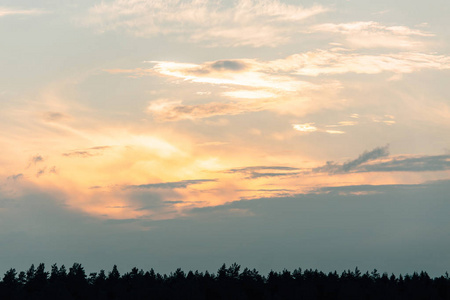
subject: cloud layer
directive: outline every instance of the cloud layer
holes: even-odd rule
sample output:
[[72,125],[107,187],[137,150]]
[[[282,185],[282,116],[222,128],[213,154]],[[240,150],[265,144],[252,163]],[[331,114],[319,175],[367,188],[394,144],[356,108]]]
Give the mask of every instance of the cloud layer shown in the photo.
[[233,2],[221,1],[192,0],[188,1],[170,0],[158,0],[154,1],[144,0],[117,0],[110,2],[103,2],[90,8],[88,15],[82,21],[85,25],[95,27],[99,32],[112,31],[123,31],[137,36],[148,37],[163,35],[174,36],[186,42],[203,42],[211,46],[250,46],[254,47],[267,46],[273,47],[288,42],[291,33],[296,31],[303,20],[327,11],[325,7],[317,5],[307,8],[297,5],[286,4],[276,0],[241,0]]
[[[331,49],[329,50],[317,50],[295,54],[282,59],[271,60],[241,59],[208,61],[200,64],[162,61],[148,61],[155,65],[149,69],[138,68],[134,70],[130,69],[123,70],[115,69],[106,71],[113,74],[120,74],[124,73],[133,77],[150,76],[157,75],[168,78],[170,84],[205,84],[217,89],[220,98],[237,99],[239,102],[228,102],[215,101],[199,104],[188,104],[178,99],[157,99],[151,102],[147,109],[148,113],[154,115],[157,120],[164,121],[205,118],[218,115],[235,115],[252,111],[273,110],[289,114],[295,110],[278,105],[290,102],[298,105],[300,97],[309,98],[315,97],[313,108],[329,106],[330,101],[328,93],[337,93],[346,86],[339,80],[339,76],[350,73],[370,75],[387,73],[393,76],[425,70],[445,70],[450,69],[450,57],[446,55],[431,54],[412,52],[404,52],[388,54],[365,54],[343,49]],[[301,131],[309,130],[314,131],[314,125],[308,124],[294,124],[294,129]],[[321,130],[331,134],[343,134],[342,130],[325,129]],[[387,124],[394,124],[395,120],[383,120]],[[303,105],[303,111],[308,112],[308,105]],[[350,124],[337,124],[342,127]],[[183,81],[170,81],[170,79]],[[322,77],[319,81],[316,77]]]
[[47,12],[42,10],[34,9],[21,9],[9,7],[0,7],[0,17],[16,15],[39,15],[49,13]]
[[149,184],[134,185],[130,185],[123,187],[126,189],[176,189],[185,188],[190,185],[197,184],[199,184],[207,182],[213,182],[217,180],[211,179],[197,179],[195,180],[186,180],[174,182],[155,183]]
[[435,34],[416,29],[412,29],[406,26],[388,26],[372,21],[365,22],[335,23],[327,23],[313,26],[312,30],[316,32],[327,32],[335,35],[339,34],[343,36],[347,45],[354,48],[406,48],[417,49],[425,44],[420,40],[416,40],[419,38],[433,37]]

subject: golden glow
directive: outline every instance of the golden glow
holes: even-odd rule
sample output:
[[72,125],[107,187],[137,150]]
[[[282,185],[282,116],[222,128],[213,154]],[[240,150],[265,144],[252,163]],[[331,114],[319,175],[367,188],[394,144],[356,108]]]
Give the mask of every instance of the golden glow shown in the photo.
[[304,124],[293,124],[293,128],[296,130],[303,132],[313,132],[318,130],[317,127],[313,126],[315,124],[313,123],[306,123]]
[[277,97],[277,95],[271,92],[263,91],[240,90],[236,91],[234,91],[226,92],[222,93],[223,96],[234,98],[255,99],[268,98],[272,98]]
[[344,131],[336,130],[327,130],[324,132],[331,134],[342,134],[346,133]]
[[[14,54],[23,45],[14,43],[35,38],[37,49],[27,60],[13,56],[2,74],[5,81],[0,87],[0,187],[2,194],[13,197],[24,194],[49,193],[72,208],[101,218],[127,218],[162,219],[180,216],[191,208],[218,205],[242,199],[290,195],[305,192],[324,186],[412,183],[448,178],[448,170],[437,167],[407,173],[408,168],[391,168],[399,153],[407,153],[403,157],[449,150],[450,107],[444,83],[450,68],[450,58],[441,38],[422,27],[393,24],[385,25],[375,21],[357,22],[333,17],[328,20],[311,18],[331,9],[320,5],[305,7],[276,0],[207,1],[203,0],[109,0],[81,11],[74,23],[96,29],[98,33],[115,32],[98,39],[88,38],[88,34],[73,34],[74,43],[61,42],[55,47],[55,37],[61,36],[60,27],[32,38],[26,30],[11,32],[4,52]],[[12,21],[11,25],[45,11],[0,7],[1,20]],[[369,148],[388,143],[393,144],[391,157],[367,159]],[[351,168],[363,163],[379,163],[380,170]],[[128,35],[126,43],[120,33]],[[277,47],[288,42],[286,49]]]

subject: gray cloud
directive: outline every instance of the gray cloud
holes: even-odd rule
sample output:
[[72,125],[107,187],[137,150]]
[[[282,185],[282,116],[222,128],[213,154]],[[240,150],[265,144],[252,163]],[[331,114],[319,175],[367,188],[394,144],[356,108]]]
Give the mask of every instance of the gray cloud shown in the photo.
[[269,192],[292,192],[295,190],[287,189],[239,189],[236,191],[252,191]]
[[[3,274],[11,265],[20,270],[26,270],[33,262],[40,261],[49,265],[53,263],[71,265],[75,259],[81,260],[88,273],[117,264],[120,270],[128,270],[137,265],[147,269],[153,268],[165,274],[180,267],[186,270],[199,267],[204,270],[215,271],[224,262],[237,262],[257,269],[266,274],[270,269],[279,270],[286,268],[317,268],[324,271],[343,270],[355,265],[364,270],[371,270],[375,267],[382,271],[398,273],[412,272],[416,268],[426,269],[430,275],[444,274],[446,266],[440,262],[450,259],[448,231],[450,224],[448,216],[450,185],[449,180],[435,183],[406,186],[364,186],[340,187],[341,191],[378,191],[383,194],[365,194],[350,196],[338,193],[315,193],[284,197],[270,197],[234,202],[219,206],[193,209],[181,218],[167,220],[149,220],[141,219],[109,220],[97,219],[65,206],[59,199],[65,199],[60,194],[35,192],[4,203],[5,209],[0,210],[0,233],[2,252],[0,263]],[[0,193],[0,204],[10,198]],[[411,266],[411,261],[417,262],[415,266]]]
[[49,169],[49,173],[53,174],[57,174],[58,172],[56,168],[56,166],[54,166]]
[[44,160],[44,158],[40,155],[36,155],[31,158],[31,163],[36,164],[40,162],[43,162]]
[[108,219],[104,221],[107,224],[126,224],[135,223],[139,221],[139,219]]
[[273,177],[277,177],[292,176],[300,174],[299,172],[293,172],[289,173],[285,172],[270,173],[266,173],[252,172],[250,176],[247,178],[257,179],[255,178]]
[[[174,205],[178,203],[183,203],[182,198],[177,191],[173,188],[147,188],[133,188],[127,196],[127,201],[133,209],[135,211],[140,212],[144,212],[146,216],[140,216],[144,219],[165,218],[172,218],[177,211],[174,209]],[[165,199],[173,199],[169,200],[165,201]]]
[[[379,147],[363,153],[357,159],[349,161],[343,164],[338,164],[331,161],[322,166],[311,169],[311,173],[327,173],[331,174],[350,173],[375,172],[417,172],[450,170],[450,154],[440,155],[423,156],[407,157],[403,156],[395,157],[379,162],[371,163],[371,161],[388,156],[388,145],[384,147]],[[307,170],[305,173],[309,173]]]
[[362,154],[356,159],[345,163],[342,166],[342,168],[343,172],[347,172],[362,164],[367,162],[371,160],[374,160],[379,158],[384,157],[389,155],[388,146],[387,144],[385,147],[378,147],[370,151],[366,151]]
[[164,203],[171,204],[175,204],[184,203],[184,201],[179,201],[173,200],[175,201],[164,201]]
[[311,169],[313,173],[321,173],[325,172],[333,174],[344,173],[348,173],[353,171],[361,165],[370,161],[375,160],[379,158],[384,157],[389,155],[388,146],[388,145],[382,147],[378,147],[370,151],[366,151],[360,155],[355,159],[342,164],[337,164],[331,161],[327,162],[326,165]]
[[[241,173],[247,175],[247,179],[253,179],[265,177],[273,177],[296,176],[304,174],[319,173],[337,174],[350,173],[375,172],[412,172],[441,171],[450,170],[450,154],[429,156],[422,156],[408,157],[402,156],[389,158],[388,144],[387,146],[374,148],[373,150],[364,152],[355,159],[341,164],[329,161],[324,165],[310,169],[304,169],[291,167],[277,166],[259,166],[230,169],[224,172],[229,173]],[[386,158],[380,162],[372,162],[381,158]]]
[[103,150],[111,148],[113,146],[97,146],[88,148],[86,149],[90,150]]
[[229,60],[219,60],[210,65],[212,69],[221,71],[224,70],[239,71],[243,70],[247,67],[245,63],[239,61]]
[[294,171],[295,170],[300,170],[297,168],[282,166],[250,166],[252,167],[237,168],[228,170],[227,172],[231,173],[242,172],[254,171],[265,170],[285,170],[290,171],[290,170]]
[[402,157],[394,158],[390,161],[374,164],[362,166],[359,168],[358,172],[393,172],[397,171],[412,172],[439,171],[450,170],[450,155],[436,155],[434,156],[406,157]]
[[50,122],[59,121],[66,118],[67,116],[59,112],[55,112],[49,111],[50,112],[45,112],[43,116],[44,120]]
[[13,181],[20,180],[22,177],[23,179],[23,174],[21,173],[17,173],[19,174],[15,174],[7,177],[8,180],[15,180]]
[[133,185],[128,185],[123,188],[125,189],[168,189],[185,188],[190,185],[197,184],[199,184],[207,182],[213,182],[218,181],[215,179],[199,179],[195,180],[186,180],[174,182],[154,183],[153,184]]
[[58,172],[55,165],[49,168],[46,166],[40,169],[36,172],[36,177],[39,177],[46,174],[57,174]]
[[[275,177],[292,176],[300,174],[299,172],[293,172],[301,169],[291,167],[281,166],[251,166],[253,167],[236,168],[225,171],[227,173],[242,173],[248,176],[245,178],[252,179],[266,177]],[[276,171],[274,172],[260,172],[262,171]],[[277,172],[279,171],[286,171],[284,172]]]
[[80,157],[84,158],[101,155],[102,154],[102,150],[105,150],[111,148],[111,146],[95,146],[97,147],[93,147],[84,149],[70,151],[62,154],[63,156],[70,157]]
[[87,151],[73,151],[71,152],[64,153],[61,155],[69,157],[71,156],[84,157],[89,157],[94,156],[93,154]]
[[44,169],[39,169],[36,174],[36,177],[39,177],[45,174],[46,170],[46,167],[42,168]]

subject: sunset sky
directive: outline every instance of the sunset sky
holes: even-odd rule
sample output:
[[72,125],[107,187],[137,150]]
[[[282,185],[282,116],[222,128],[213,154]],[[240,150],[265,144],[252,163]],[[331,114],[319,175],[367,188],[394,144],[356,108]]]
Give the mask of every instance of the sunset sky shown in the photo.
[[0,11],[0,273],[11,267],[22,269],[34,263],[83,264],[88,271],[109,270],[115,263],[123,273],[135,266],[167,273],[178,268],[216,271],[222,263],[237,263],[266,272],[272,269],[316,268],[326,271],[358,268],[398,273],[425,270],[437,276],[450,269],[450,69],[450,3],[446,0],[414,1],[324,0],[315,1],[273,0],[147,0],[61,1],[1,0]]

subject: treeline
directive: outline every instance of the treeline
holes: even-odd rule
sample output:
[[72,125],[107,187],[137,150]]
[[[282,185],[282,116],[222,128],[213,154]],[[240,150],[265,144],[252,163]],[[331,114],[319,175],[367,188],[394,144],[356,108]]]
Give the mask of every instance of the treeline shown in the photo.
[[46,271],[45,264],[33,265],[26,271],[18,272],[14,269],[7,270],[0,284],[0,299],[143,299],[272,299],[450,299],[450,279],[448,275],[432,278],[425,272],[401,276],[389,275],[385,273],[381,274],[376,270],[362,274],[358,267],[353,271],[348,270],[339,274],[335,271],[327,274],[317,270],[307,270],[297,269],[292,272],[285,270],[281,272],[272,271],[266,276],[260,275],[256,269],[241,268],[237,263],[228,267],[224,264],[216,273],[192,271],[186,273],[180,269],[167,275],[159,274],[152,269],[148,271],[135,268],[121,275],[116,266],[107,273],[103,270],[97,273],[87,274],[81,264],[76,263],[67,270],[65,266],[52,265],[50,271]]

